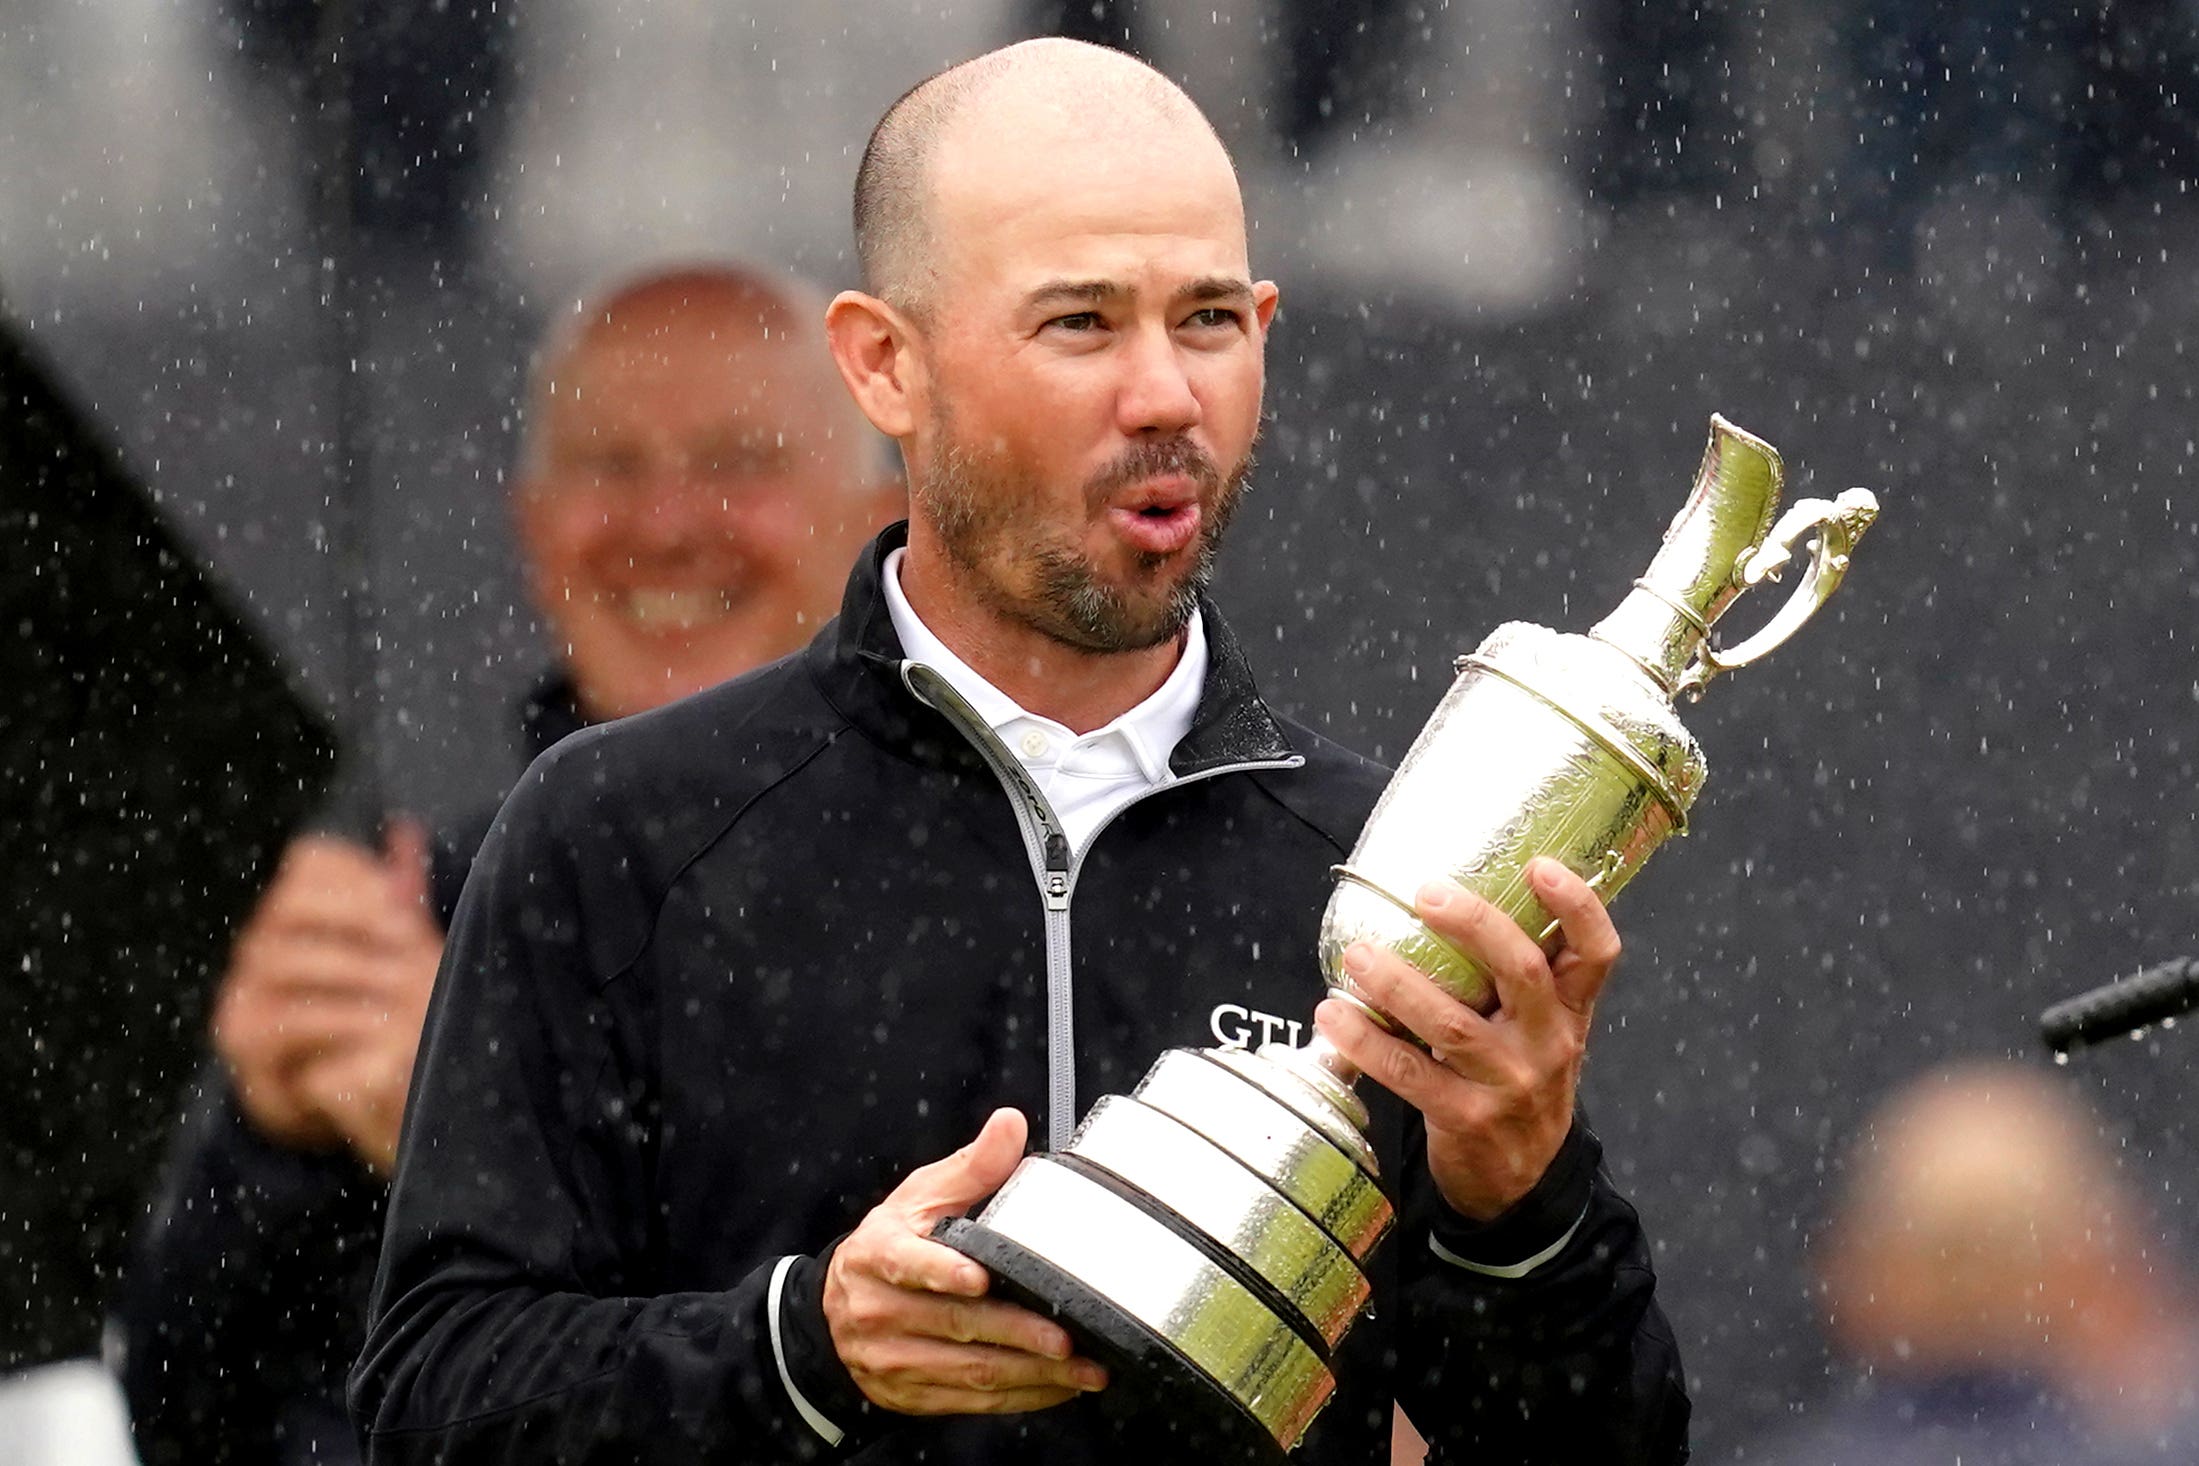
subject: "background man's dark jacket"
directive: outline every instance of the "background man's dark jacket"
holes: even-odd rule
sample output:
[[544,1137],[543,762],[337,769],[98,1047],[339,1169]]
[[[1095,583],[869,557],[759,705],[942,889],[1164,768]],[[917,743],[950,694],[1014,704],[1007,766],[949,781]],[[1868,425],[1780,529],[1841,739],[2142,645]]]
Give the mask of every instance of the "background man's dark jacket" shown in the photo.
[[[342,1395],[345,1376],[360,1347],[388,1186],[349,1151],[307,1153],[265,1140],[241,1115],[221,1065],[203,1069],[147,1215],[135,1233],[111,1332],[138,1452],[147,1466],[342,1466],[361,1458]],[[434,840],[430,890],[440,924],[448,927],[468,870],[493,813],[493,807]],[[536,688],[520,710],[520,746],[529,760],[584,724],[569,681],[555,676]]]
[[[1221,618],[1208,611],[1213,662],[1196,721],[1171,760],[1179,779],[1118,814],[1069,873],[1071,960],[1049,980],[1043,886],[1049,858],[1044,801],[1011,794],[973,736],[916,696],[883,604],[879,566],[902,535],[889,530],[857,566],[841,616],[804,654],[668,708],[571,737],[536,763],[497,819],[460,905],[428,1024],[353,1402],[376,1462],[799,1460],[840,1453],[865,1462],[1169,1459],[1167,1430],[1133,1441],[1096,1420],[1094,1399],[1011,1419],[916,1420],[869,1411],[830,1348],[819,1301],[825,1251],[912,1168],[964,1145],[995,1105],[1021,1107],[1041,1136],[1102,1094],[1128,1089],[1165,1047],[1209,1044],[1224,1008],[1302,1019],[1321,991],[1310,953],[1330,880],[1384,781],[1383,770],[1269,714]],[[1360,1463],[1383,1457],[1393,1397],[1441,1448],[1473,1462],[1678,1460],[1687,1406],[1637,1220],[1598,1172],[1593,1140],[1579,1130],[1539,1191],[1489,1227],[1467,1226],[1433,1196],[1411,1112],[1378,1106],[1382,1164],[1403,1192],[1403,1220],[1374,1262],[1375,1307],[1342,1346],[1339,1390],[1297,1459]],[[1433,1256],[1431,1235],[1463,1257],[1514,1263],[1580,1220],[1560,1256],[1517,1282],[1471,1274]],[[845,1437],[831,1446],[795,1398]]]

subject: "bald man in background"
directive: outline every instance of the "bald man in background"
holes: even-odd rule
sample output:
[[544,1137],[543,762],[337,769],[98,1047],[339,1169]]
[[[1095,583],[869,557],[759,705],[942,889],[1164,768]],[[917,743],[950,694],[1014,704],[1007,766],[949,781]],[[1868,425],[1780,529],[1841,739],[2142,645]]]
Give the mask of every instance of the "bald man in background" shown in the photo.
[[2131,1159],[2056,1075],[2008,1062],[1970,1061],[1921,1074],[1883,1102],[1865,1121],[1847,1159],[1842,1199],[1817,1252],[1826,1331],[1858,1372],[1847,1393],[1812,1409],[1802,1430],[1749,1456],[1773,1466],[2096,1466],[2199,1460],[2199,1349],[2190,1279],[2147,1214]]
[[[986,1271],[929,1233],[1003,1184],[1036,1131],[1059,1148],[1093,1098],[1129,1088],[1163,1049],[1212,1041],[1222,1014],[1302,1015],[1321,993],[1314,937],[1327,892],[1387,774],[1268,708],[1205,583],[1250,471],[1277,287],[1250,274],[1242,203],[1227,152],[1182,90],[1124,54],[1052,39],[995,52],[931,79],[887,112],[860,165],[853,216],[865,287],[834,299],[827,330],[847,390],[904,456],[913,512],[859,556],[833,627],[768,672],[569,741],[539,760],[500,814],[459,912],[429,1023],[353,1399],[374,1462],[1209,1462],[1192,1420],[1146,1409],[1057,1322],[991,1295]],[[1373,1141],[1403,1200],[1395,1235],[1372,1259],[1373,1308],[1336,1352],[1337,1391],[1297,1455],[1308,1466],[1383,1459],[1400,1400],[1440,1461],[1668,1463],[1684,1458],[1687,1398],[1639,1219],[1614,1189],[1573,1103],[1592,1009],[1619,945],[1595,892],[1554,861],[1528,871],[1563,935],[1554,956],[1479,898],[1442,884],[1420,893],[1423,919],[1494,974],[1503,1011],[1484,1019],[1390,954],[1355,947],[1344,960],[1362,987],[1438,1053],[1417,1048],[1331,1001],[1316,1021],[1368,1077]]]
[[[212,1039],[219,1060],[184,1126],[162,1196],[140,1236],[114,1336],[139,1449],[146,1462],[339,1462],[358,1458],[340,1391],[363,1332],[365,1296],[422,1021],[451,913],[493,808],[431,841],[416,821],[393,819],[380,851],[325,833],[296,840],[236,943],[217,997]],[[729,266],[701,265],[649,274],[604,291],[553,330],[532,373],[511,506],[527,586],[550,637],[556,666],[524,703],[519,738],[528,759],[589,724],[632,715],[742,674],[800,647],[829,615],[858,545],[899,510],[900,488],[880,471],[876,435],[844,399],[818,326],[823,300],[802,286]]]

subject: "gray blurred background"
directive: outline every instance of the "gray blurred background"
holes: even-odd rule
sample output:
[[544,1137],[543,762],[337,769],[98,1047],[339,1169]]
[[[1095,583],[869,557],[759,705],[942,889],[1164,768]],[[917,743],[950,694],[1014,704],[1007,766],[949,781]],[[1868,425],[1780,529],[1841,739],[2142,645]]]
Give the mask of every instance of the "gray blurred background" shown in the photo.
[[[2052,999],[2199,946],[2199,500],[2199,106],[2199,13],[2188,0],[2050,9],[1995,3],[1543,7],[1526,0],[1312,0],[644,3],[391,0],[353,13],[303,0],[0,0],[0,296],[318,706],[346,720],[354,683],[372,688],[353,738],[396,804],[443,822],[509,781],[508,711],[543,663],[513,567],[502,492],[526,354],[540,328],[604,273],[681,256],[734,254],[853,284],[845,202],[868,126],[897,94],[941,65],[1043,29],[1125,44],[1183,80],[1231,142],[1246,181],[1256,270],[1283,284],[1260,472],[1226,558],[1221,594],[1276,703],[1394,761],[1447,685],[1450,659],[1510,618],[1582,631],[1620,598],[1683,496],[1715,409],[1781,448],[1795,496],[1871,486],[1885,510],[1832,609],[1770,663],[1721,683],[1689,718],[1712,759],[1692,838],[1654,864],[1618,907],[1629,954],[1600,1013],[1587,1094],[1613,1167],[1644,1213],[1695,1388],[1698,1460],[1731,1461],[1836,1388],[1804,1266],[1860,1115],[1898,1080],[1956,1054],[2040,1056],[2031,1020]],[[2107,1115],[2171,1251],[2199,1243],[2193,1033],[2165,1030],[2079,1057],[2065,1078]]]

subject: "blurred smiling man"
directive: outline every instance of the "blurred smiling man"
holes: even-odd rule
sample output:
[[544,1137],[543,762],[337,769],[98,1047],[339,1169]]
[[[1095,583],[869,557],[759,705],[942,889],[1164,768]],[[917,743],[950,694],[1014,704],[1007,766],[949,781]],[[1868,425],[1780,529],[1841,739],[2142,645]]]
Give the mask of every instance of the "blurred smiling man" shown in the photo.
[[[342,1399],[342,1378],[361,1341],[367,1286],[424,1014],[454,907],[493,808],[430,840],[412,820],[396,820],[381,851],[327,833],[297,839],[236,942],[219,991],[212,1037],[219,1063],[182,1128],[162,1195],[140,1232],[116,1330],[138,1449],[147,1463],[327,1463],[358,1459]],[[543,347],[532,375],[513,507],[525,577],[551,638],[556,664],[522,709],[519,743],[530,759],[583,726],[643,711],[747,671],[803,644],[828,616],[855,549],[900,507],[899,486],[876,471],[877,438],[841,394],[816,319],[822,302],[801,286],[729,266],[703,265],[649,274],[588,300]]]
[[[1185,1422],[1146,1410],[1059,1323],[994,1295],[985,1270],[929,1235],[1004,1183],[1036,1131],[1058,1148],[1096,1097],[1128,1088],[1166,1048],[1208,1042],[1224,1015],[1301,1015],[1321,994],[1315,934],[1331,880],[1385,782],[1385,772],[1270,710],[1205,581],[1251,464],[1277,287],[1251,275],[1236,176],[1211,127],[1174,84],[1119,52],[1039,40],[980,57],[916,87],[880,120],[858,171],[853,218],[865,285],[832,301],[826,329],[847,392],[904,458],[912,512],[859,556],[836,618],[802,653],[755,676],[567,741],[537,763],[500,814],[456,919],[426,1039],[353,1400],[373,1461],[1159,1463],[1186,1459]],[[1440,1461],[1670,1463],[1684,1459],[1688,1403],[1642,1230],[1573,1105],[1591,1014],[1620,942],[1593,890],[1552,861],[1529,874],[1563,934],[1554,957],[1478,898],[1448,885],[1419,893],[1424,919],[1493,974],[1503,1008],[1484,1019],[1388,953],[1347,953],[1356,982],[1442,1058],[1329,1001],[1315,1018],[1369,1078],[1380,1167],[1400,1190],[1400,1224],[1371,1262],[1374,1307],[1336,1351],[1337,1390],[1294,1458],[1307,1466],[1382,1460],[1400,1403]]]
[[799,292],[715,269],[653,275],[576,314],[537,375],[514,509],[528,585],[560,644],[576,700],[594,721],[627,716],[694,692],[800,648],[833,610],[854,548],[899,501],[876,490],[874,435],[846,402],[814,324],[822,303]]

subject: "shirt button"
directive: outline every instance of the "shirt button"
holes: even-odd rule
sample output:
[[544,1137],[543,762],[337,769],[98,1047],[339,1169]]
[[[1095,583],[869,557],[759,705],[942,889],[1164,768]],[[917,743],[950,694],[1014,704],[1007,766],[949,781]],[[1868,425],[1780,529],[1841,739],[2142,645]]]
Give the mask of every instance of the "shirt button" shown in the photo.
[[1026,730],[1022,736],[1019,747],[1026,758],[1037,758],[1042,756],[1049,750],[1049,741],[1044,733],[1036,729]]

